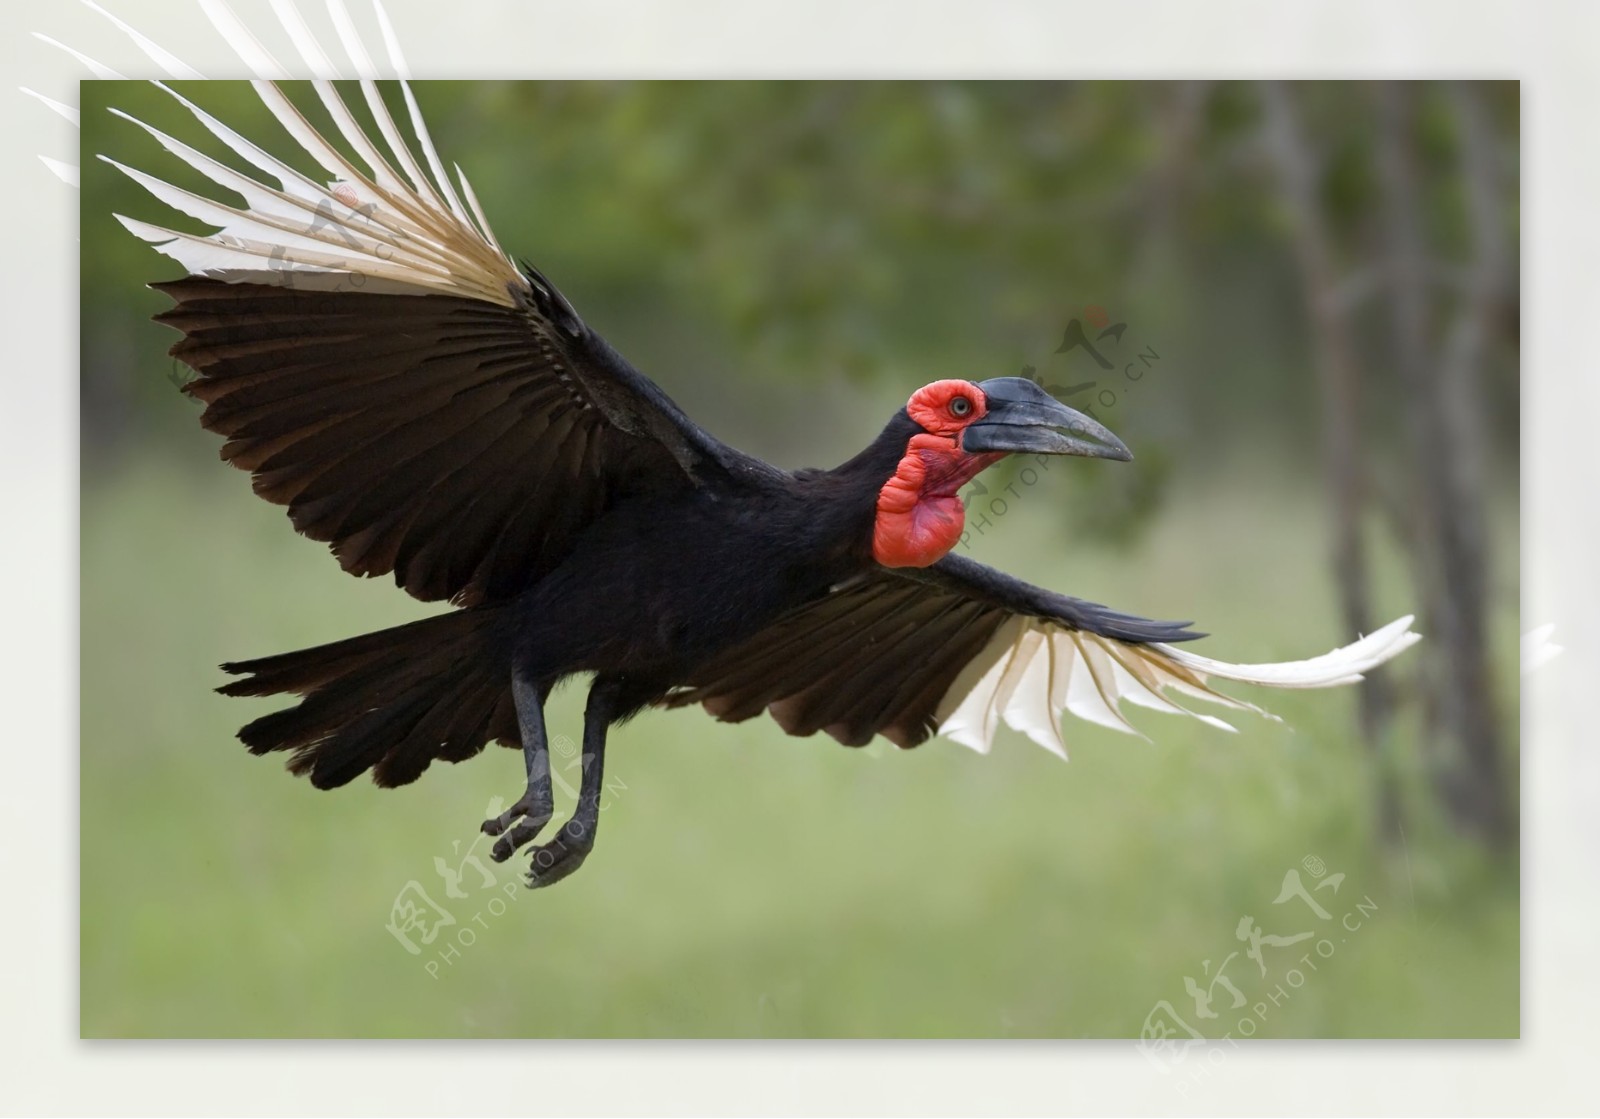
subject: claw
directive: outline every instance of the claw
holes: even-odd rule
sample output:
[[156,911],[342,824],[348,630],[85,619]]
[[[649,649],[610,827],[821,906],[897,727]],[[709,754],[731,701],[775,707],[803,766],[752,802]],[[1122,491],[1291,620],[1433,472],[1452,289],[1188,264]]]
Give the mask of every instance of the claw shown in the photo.
[[[499,816],[482,821],[481,829],[484,834],[500,837],[491,851],[491,858],[497,862],[505,862],[519,848],[532,841],[550,820],[553,814],[553,806],[535,802],[529,795],[525,795]],[[516,821],[515,827],[510,826]]]
[[534,848],[531,854],[529,871],[526,881],[529,888],[539,888],[551,885],[570,875],[580,867],[593,847],[593,834],[578,821],[570,819],[552,843]]

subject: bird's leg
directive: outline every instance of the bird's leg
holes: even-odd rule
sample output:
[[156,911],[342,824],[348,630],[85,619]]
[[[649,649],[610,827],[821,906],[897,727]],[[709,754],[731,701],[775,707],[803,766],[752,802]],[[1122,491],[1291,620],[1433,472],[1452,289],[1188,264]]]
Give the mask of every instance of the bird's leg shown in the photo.
[[554,808],[543,704],[547,691],[525,677],[520,671],[513,671],[513,695],[525,759],[527,783],[524,795],[503,814],[482,822],[482,832],[498,837],[490,856],[497,862],[504,862],[520,847],[532,841],[553,816]]
[[586,707],[583,740],[582,777],[577,807],[554,841],[533,849],[527,885],[536,888],[552,884],[576,871],[593,848],[603,787],[603,765],[606,734],[617,709],[618,687],[617,682],[597,678],[589,693]]

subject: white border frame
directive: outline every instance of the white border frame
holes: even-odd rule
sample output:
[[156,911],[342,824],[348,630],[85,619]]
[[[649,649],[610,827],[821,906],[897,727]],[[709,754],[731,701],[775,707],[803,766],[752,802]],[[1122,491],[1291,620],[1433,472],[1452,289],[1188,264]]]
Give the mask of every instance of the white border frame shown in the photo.
[[[54,181],[36,154],[72,161],[77,144],[66,123],[24,96],[0,94],[8,143],[1,186],[9,278],[0,309],[7,387],[0,413],[0,502],[8,527],[0,561],[9,624],[0,651],[10,733],[0,795],[0,841],[12,905],[0,929],[0,1109],[34,1113],[216,1114],[553,1112],[994,1114],[1066,1112],[1268,1114],[1583,1112],[1600,1104],[1588,1067],[1597,971],[1588,957],[1600,913],[1595,886],[1600,833],[1589,696],[1595,689],[1595,503],[1593,329],[1600,320],[1595,107],[1600,16],[1579,4],[1468,6],[1443,1],[1049,3],[993,0],[980,5],[923,2],[694,3],[386,0],[416,77],[815,76],[1461,76],[1524,79],[1524,624],[1555,623],[1565,655],[1526,681],[1524,700],[1524,1041],[1492,1043],[1288,1043],[1255,1045],[1231,1054],[1209,1083],[1180,1097],[1129,1043],[1064,1043],[87,1043],[77,1040],[77,541],[76,194]],[[92,11],[48,5],[11,18],[0,54],[23,85],[75,105],[73,64],[26,35],[36,29],[90,52],[116,38]],[[117,13],[208,74],[239,75],[239,67],[190,3],[107,0]],[[122,44],[101,59],[138,76],[153,72]],[[249,18],[262,18],[257,0],[235,0]]]

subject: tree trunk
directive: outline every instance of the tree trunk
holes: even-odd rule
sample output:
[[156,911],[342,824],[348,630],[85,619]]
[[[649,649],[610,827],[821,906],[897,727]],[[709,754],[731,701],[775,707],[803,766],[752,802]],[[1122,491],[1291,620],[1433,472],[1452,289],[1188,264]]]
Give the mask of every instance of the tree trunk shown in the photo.
[[[1362,513],[1366,491],[1359,445],[1360,389],[1351,318],[1343,300],[1329,232],[1317,197],[1318,162],[1304,138],[1292,92],[1281,82],[1263,85],[1267,148],[1275,166],[1290,223],[1291,240],[1305,290],[1315,349],[1321,407],[1325,478],[1331,497],[1332,558],[1345,628],[1352,633],[1371,633],[1373,618]],[[1361,732],[1373,764],[1379,835],[1386,843],[1398,839],[1403,827],[1402,809],[1389,744],[1394,708],[1393,690],[1382,674],[1363,680],[1359,694]]]
[[1429,268],[1423,236],[1420,192],[1413,158],[1417,88],[1409,83],[1385,83],[1380,95],[1378,154],[1384,230],[1391,255],[1391,302],[1394,351],[1414,458],[1416,543],[1412,553],[1426,618],[1424,652],[1434,709],[1451,751],[1435,769],[1435,781],[1453,822],[1496,847],[1508,846],[1515,836],[1501,772],[1500,731],[1488,662],[1486,603],[1487,582],[1486,527],[1484,518],[1486,429],[1480,368],[1500,276],[1492,182],[1485,184],[1482,166],[1488,158],[1482,123],[1474,121],[1475,99],[1458,91],[1455,99],[1462,121],[1469,201],[1476,240],[1467,296],[1460,301],[1443,355],[1435,355],[1430,340]]

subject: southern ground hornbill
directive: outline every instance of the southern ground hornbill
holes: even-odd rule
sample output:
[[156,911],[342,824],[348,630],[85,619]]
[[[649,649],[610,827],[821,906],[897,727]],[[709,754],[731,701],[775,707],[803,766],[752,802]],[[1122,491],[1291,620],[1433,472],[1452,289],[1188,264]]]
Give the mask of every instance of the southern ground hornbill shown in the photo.
[[783,471],[715,440],[590,329],[549,281],[500,250],[464,177],[447,178],[409,89],[401,84],[420,162],[371,81],[360,87],[388,155],[364,131],[331,82],[313,88],[352,156],[322,137],[277,86],[256,82],[265,104],[332,182],[308,178],[176,94],[202,125],[266,178],[258,181],[144,124],[166,150],[245,203],[226,205],[116,164],[164,203],[218,230],[203,236],[120,219],[188,270],[187,278],[155,285],[176,303],[158,319],[184,334],[171,352],[198,373],[184,389],[204,403],[203,425],[227,438],[221,454],[354,575],[392,575],[409,594],[458,606],[444,615],[302,651],[225,665],[228,695],[299,694],[299,705],[251,721],[239,735],[253,753],[289,751],[289,769],[326,789],[370,771],[381,786],[411,783],[436,759],[463,761],[494,740],[524,750],[527,790],[503,816],[483,822],[500,861],[532,842],[554,814],[543,702],[562,678],[592,673],[583,734],[583,777],[576,811],[552,841],[532,849],[530,885],[550,884],[575,870],[595,842],[607,728],[649,706],[699,705],[732,722],[769,712],[790,735],[822,731],[851,746],[880,735],[909,748],[938,733],[986,752],[1000,720],[1063,756],[1062,711],[1130,732],[1120,702],[1193,715],[1175,696],[1250,707],[1211,688],[1208,677],[1290,688],[1346,684],[1416,641],[1408,617],[1313,661],[1251,666],[1224,664],[1174,646],[1201,635],[1031,586],[951,551],[964,526],[959,488],[1005,454],[1131,457],[1117,437],[1024,379],[940,380],[916,390],[867,448],[837,468]]

